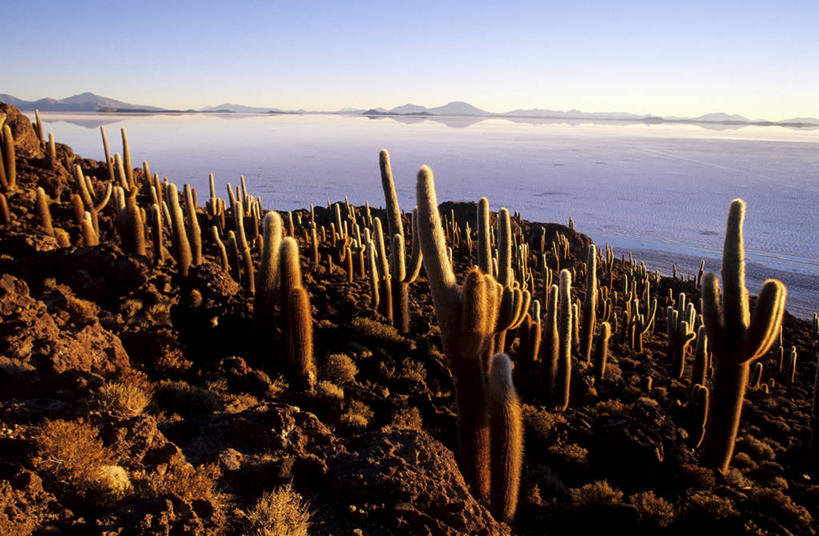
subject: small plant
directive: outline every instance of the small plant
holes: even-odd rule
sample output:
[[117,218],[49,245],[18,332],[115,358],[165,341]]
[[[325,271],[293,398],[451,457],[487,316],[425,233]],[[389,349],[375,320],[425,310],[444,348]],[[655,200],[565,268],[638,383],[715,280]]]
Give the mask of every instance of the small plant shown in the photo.
[[355,377],[358,372],[358,369],[353,361],[348,355],[341,353],[329,355],[322,370],[322,375],[334,383],[341,384],[351,383],[355,381]]
[[93,395],[91,403],[94,408],[100,411],[116,414],[127,417],[133,417],[139,415],[147,405],[150,400],[148,396],[139,386],[131,384],[130,385],[117,382],[107,382]]
[[672,504],[661,497],[657,497],[651,490],[635,494],[629,496],[629,501],[637,510],[642,522],[654,526],[664,528],[668,527],[673,521],[675,512]]
[[587,484],[579,488],[570,489],[569,494],[572,507],[576,508],[594,506],[613,506],[621,503],[623,498],[623,493],[615,488],[612,488],[606,480],[602,480]]
[[364,403],[356,400],[350,400],[347,405],[346,411],[342,414],[340,419],[342,424],[348,427],[362,429],[367,427],[374,415],[374,414],[370,407]]
[[392,419],[392,425],[400,429],[407,429],[421,431],[423,422],[418,408],[413,406],[414,407],[403,408],[397,412]]
[[288,484],[272,492],[266,492],[256,503],[247,516],[247,532],[253,536],[308,536],[310,514],[309,507],[300,494],[292,490],[292,485]]
[[344,398],[344,392],[342,388],[327,380],[323,380],[317,383],[316,389],[317,395],[320,397],[337,401],[342,401]]
[[193,417],[208,414],[220,409],[220,404],[215,394],[205,389],[190,385],[183,381],[162,380],[155,389],[153,396],[153,405],[171,414],[176,413],[184,417]]

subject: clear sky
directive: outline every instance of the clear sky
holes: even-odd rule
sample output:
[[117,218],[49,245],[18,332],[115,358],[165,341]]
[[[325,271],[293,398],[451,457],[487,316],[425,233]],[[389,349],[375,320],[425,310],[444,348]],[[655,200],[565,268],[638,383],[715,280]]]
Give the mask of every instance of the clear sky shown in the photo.
[[211,106],[227,102],[292,109],[329,110],[396,106],[410,102],[431,107],[459,99],[496,113],[518,108],[575,109],[693,116],[716,111],[777,120],[799,116],[819,117],[819,0],[608,1],[456,2],[352,1],[309,2],[245,1],[22,1],[0,0],[0,19],[4,20],[0,50],[0,91],[25,99],[60,98],[87,91],[133,103],[180,108]]

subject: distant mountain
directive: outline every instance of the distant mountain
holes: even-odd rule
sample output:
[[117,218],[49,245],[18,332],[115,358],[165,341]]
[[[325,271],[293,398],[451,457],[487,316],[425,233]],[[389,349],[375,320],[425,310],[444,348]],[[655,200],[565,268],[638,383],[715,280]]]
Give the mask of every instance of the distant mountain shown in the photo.
[[793,118],[780,121],[778,123],[793,124],[800,124],[815,125],[819,125],[819,118],[802,117]]
[[421,113],[428,112],[427,108],[423,106],[412,104],[406,104],[401,106],[396,107],[389,110],[389,113],[398,114],[417,114]]
[[84,112],[117,111],[163,111],[162,108],[144,105],[136,105],[113,99],[96,95],[90,92],[86,92],[62,99],[45,98],[34,101],[26,101],[7,94],[0,94],[0,101],[7,102],[22,110],[30,111],[37,109],[41,111]]
[[230,103],[225,103],[220,105],[211,107],[203,108],[199,111],[208,112],[219,112],[242,113],[259,113],[276,112],[280,112],[280,110],[267,107],[254,107]]
[[561,111],[541,109],[518,109],[498,115],[513,117],[531,117],[548,118],[571,119],[592,119],[615,120],[641,120],[648,119],[652,116],[644,115],[639,115],[621,112],[583,112],[575,109],[567,111]]
[[463,116],[486,115],[490,115],[489,113],[463,101],[454,101],[442,106],[427,109],[430,114],[437,115],[456,115]]
[[723,123],[730,122],[736,122],[747,123],[751,122],[749,119],[737,114],[715,113],[710,113],[692,119],[693,121],[708,122],[719,122]]

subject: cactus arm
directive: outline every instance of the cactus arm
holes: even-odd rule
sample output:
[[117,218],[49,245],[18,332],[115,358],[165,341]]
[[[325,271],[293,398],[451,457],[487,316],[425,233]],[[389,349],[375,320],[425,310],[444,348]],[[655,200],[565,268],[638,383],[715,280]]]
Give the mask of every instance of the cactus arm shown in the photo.
[[754,311],[745,341],[746,360],[753,360],[766,354],[777,338],[778,334],[778,329],[781,324],[784,313],[787,293],[786,287],[779,280],[769,280],[764,283],[757,300],[756,307]]
[[432,170],[424,165],[419,171],[417,177],[418,229],[424,267],[428,277],[432,296],[439,322],[443,327],[454,321],[453,314],[457,311],[458,295],[458,290],[453,270],[448,258],[445,238],[438,209]]
[[743,225],[745,213],[745,202],[736,198],[731,204],[727,224],[723,255],[722,275],[723,279],[723,302],[725,327],[727,337],[741,337],[748,327],[750,317],[748,303],[748,296],[745,284],[745,272],[743,230]]

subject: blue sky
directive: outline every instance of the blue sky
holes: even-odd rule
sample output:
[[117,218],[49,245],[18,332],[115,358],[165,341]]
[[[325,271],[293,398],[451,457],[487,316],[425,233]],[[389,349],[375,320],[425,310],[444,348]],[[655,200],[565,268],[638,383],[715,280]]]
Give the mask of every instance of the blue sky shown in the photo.
[[586,111],[623,111],[687,116],[717,111],[774,119],[819,115],[819,1],[657,1],[485,2],[259,2],[155,1],[127,2],[13,2],[4,0],[0,5],[4,25],[0,72],[0,91],[26,99],[68,96],[85,90],[134,103],[183,108],[216,105],[227,101],[251,105],[332,110],[348,107],[392,107],[409,102],[432,106],[463,99],[481,108],[499,112],[517,108],[580,109]]

